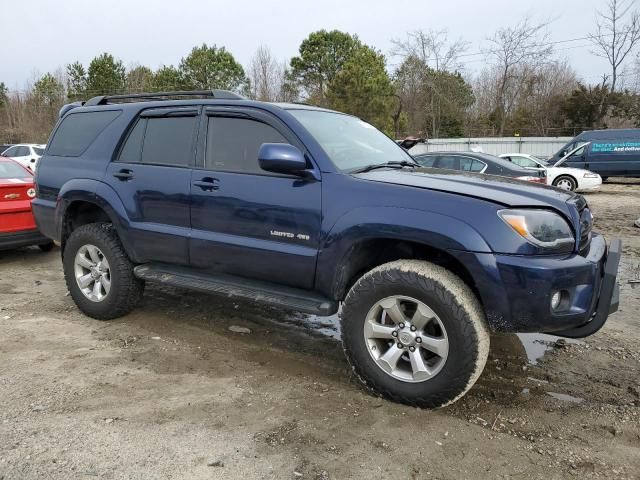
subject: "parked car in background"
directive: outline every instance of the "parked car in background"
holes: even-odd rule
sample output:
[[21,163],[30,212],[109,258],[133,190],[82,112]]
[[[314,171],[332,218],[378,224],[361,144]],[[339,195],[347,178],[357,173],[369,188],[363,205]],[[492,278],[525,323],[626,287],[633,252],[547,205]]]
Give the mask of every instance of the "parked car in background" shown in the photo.
[[520,180],[538,183],[546,184],[546,173],[543,169],[539,170],[526,169],[518,166],[507,160],[488,154],[473,152],[430,152],[413,156],[414,159],[423,167],[462,171],[480,173],[514,178]]
[[499,156],[523,168],[539,170],[546,170],[547,178],[547,184],[571,191],[593,191],[599,189],[602,183],[602,178],[597,173],[581,169],[562,166],[561,162],[557,163],[561,166],[557,166],[535,156],[523,153],[506,153]]
[[579,149],[570,155],[565,163],[566,167],[585,169],[599,174],[605,181],[609,176],[640,177],[640,129],[608,129],[582,132],[568,143],[549,159],[549,163],[554,163],[582,145],[589,143],[584,149]]
[[24,166],[34,171],[37,165],[38,160],[40,159],[44,152],[46,145],[40,144],[16,144],[3,151],[1,155],[15,160]]
[[37,229],[31,207],[31,201],[36,195],[34,184],[33,175],[31,171],[17,162],[9,158],[0,156],[0,250],[4,250],[14,248],[31,245],[37,245],[44,251],[50,250],[53,246],[52,241],[40,233]]

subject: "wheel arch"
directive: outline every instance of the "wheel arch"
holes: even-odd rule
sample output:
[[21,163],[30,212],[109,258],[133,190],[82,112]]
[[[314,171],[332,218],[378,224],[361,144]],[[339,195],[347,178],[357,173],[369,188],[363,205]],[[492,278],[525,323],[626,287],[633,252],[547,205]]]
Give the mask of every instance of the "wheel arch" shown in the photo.
[[58,196],[58,204],[56,210],[57,223],[62,252],[64,253],[64,245],[69,235],[80,226],[92,223],[103,222],[112,224],[128,256],[133,259],[133,251],[127,239],[126,232],[129,221],[124,208],[119,198],[111,188],[102,182],[87,180],[75,182],[71,181],[61,190]]
[[469,271],[449,251],[492,252],[484,237],[469,224],[460,219],[438,213],[412,208],[382,207],[362,207],[350,211],[338,220],[328,234],[318,256],[316,280],[316,289],[336,300],[342,300],[357,277],[381,264],[400,259],[421,259],[449,266],[477,293]]
[[352,286],[367,272],[379,266],[393,261],[407,259],[428,261],[447,269],[460,278],[469,286],[480,302],[481,297],[472,275],[468,269],[456,258],[445,250],[425,243],[402,239],[385,237],[361,239],[351,245],[336,266],[335,273],[332,284],[332,297],[338,300],[343,300]]

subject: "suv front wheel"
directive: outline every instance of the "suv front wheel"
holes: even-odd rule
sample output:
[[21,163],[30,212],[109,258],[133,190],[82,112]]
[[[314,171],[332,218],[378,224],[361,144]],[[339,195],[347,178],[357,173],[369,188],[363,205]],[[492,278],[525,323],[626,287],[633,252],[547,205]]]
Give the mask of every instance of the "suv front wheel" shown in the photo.
[[466,393],[473,385],[483,370],[489,352],[489,334],[479,301],[469,287],[458,277],[444,268],[424,261],[401,260],[382,265],[365,274],[352,288],[345,299],[342,314],[342,337],[345,353],[359,379],[368,389],[389,399],[420,407],[436,408],[450,404]]
[[113,319],[129,313],[140,301],[144,288],[144,283],[133,275],[133,265],[127,256],[112,225],[107,223],[94,223],[82,226],[73,231],[65,243],[63,263],[65,279],[69,291],[74,301],[81,311],[91,317],[101,320]]

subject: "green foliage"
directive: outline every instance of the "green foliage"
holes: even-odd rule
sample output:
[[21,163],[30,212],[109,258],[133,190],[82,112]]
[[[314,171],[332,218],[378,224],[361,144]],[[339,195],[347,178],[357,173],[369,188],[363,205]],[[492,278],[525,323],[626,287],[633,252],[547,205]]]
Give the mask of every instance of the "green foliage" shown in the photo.
[[393,88],[391,81],[386,71],[384,56],[367,46],[361,45],[352,52],[349,58],[345,60],[341,68],[329,82],[326,97],[331,108],[355,115],[382,129],[390,129]]
[[200,47],[194,47],[189,55],[181,60],[180,69],[185,82],[190,87],[196,89],[223,89],[242,92],[248,90],[248,82],[243,68],[224,47],[208,46],[204,44]]
[[120,60],[115,59],[111,54],[103,53],[91,61],[87,73],[87,93],[91,96],[118,93],[123,93],[125,86],[125,68]]
[[90,61],[87,77],[87,90],[92,94],[104,94],[121,92],[124,88],[125,84],[125,69],[121,61],[114,58],[111,54],[104,53]]
[[87,73],[84,67],[80,62],[77,61],[66,66],[67,86],[68,98],[73,101],[74,101],[84,98],[87,85]]
[[4,82],[0,82],[0,107],[2,107],[6,106],[8,99],[8,90]]
[[65,89],[63,84],[50,73],[47,73],[34,83],[33,93],[36,100],[41,104],[52,107],[58,107],[63,103],[65,96]]
[[410,56],[399,66],[394,75],[394,81],[396,92],[402,103],[403,110],[406,114],[407,128],[403,133],[430,137],[451,136],[462,136],[468,109],[472,106],[475,100],[472,87],[465,81],[459,73],[433,69],[420,59],[414,56]]
[[324,105],[327,90],[346,62],[351,59],[354,53],[362,44],[355,35],[351,35],[337,30],[329,31],[322,30],[312,33],[300,44],[298,56],[291,59],[291,75],[305,90],[309,100],[320,105]]
[[185,81],[181,72],[173,66],[163,66],[154,73],[151,82],[151,91],[161,91],[184,90],[189,88]]
[[145,66],[138,66],[131,69],[126,73],[125,85],[127,93],[140,92],[146,92],[151,91],[154,75],[151,69]]
[[562,108],[565,117],[568,121],[570,125],[585,129],[590,128],[604,127],[602,122],[607,112],[612,100],[608,85],[587,86],[579,82],[578,86],[564,102]]

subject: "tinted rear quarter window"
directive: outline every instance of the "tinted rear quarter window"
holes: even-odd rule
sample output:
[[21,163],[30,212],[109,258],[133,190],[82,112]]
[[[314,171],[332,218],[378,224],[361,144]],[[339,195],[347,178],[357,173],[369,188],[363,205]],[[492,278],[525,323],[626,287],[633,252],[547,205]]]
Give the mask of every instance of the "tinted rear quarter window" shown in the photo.
[[259,174],[266,174],[259,166],[258,157],[259,147],[264,143],[289,143],[276,129],[264,123],[248,119],[224,117],[210,117],[208,123],[205,168],[224,171]]
[[48,148],[48,155],[59,156],[76,157],[81,155],[97,137],[114,119],[120,115],[121,110],[107,110],[103,111],[83,112],[69,114],[63,120],[52,139]]

